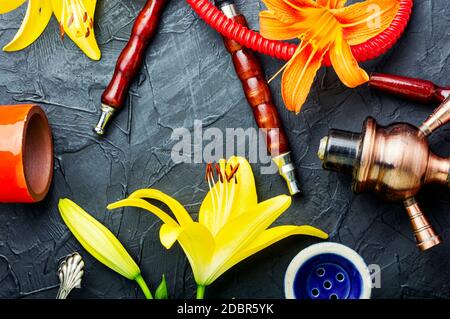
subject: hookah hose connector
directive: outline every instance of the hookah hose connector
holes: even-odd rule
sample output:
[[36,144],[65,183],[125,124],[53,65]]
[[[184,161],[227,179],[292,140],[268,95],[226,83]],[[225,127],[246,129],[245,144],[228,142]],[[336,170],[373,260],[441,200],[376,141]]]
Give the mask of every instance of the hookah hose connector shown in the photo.
[[116,109],[105,104],[101,104],[101,115],[99,120],[94,130],[97,134],[101,136],[104,135],[106,127],[110,120],[113,116],[116,110]]
[[[299,185],[295,175],[295,171],[291,157],[289,143],[276,107],[273,101],[272,95],[259,60],[252,51],[244,47],[236,41],[223,37],[225,47],[232,57],[232,61],[237,75],[241,82],[248,103],[252,109],[254,117],[259,127],[266,134],[267,149],[278,168],[279,173],[286,182],[290,194],[293,195],[300,193]],[[243,26],[247,26],[246,18],[238,12],[237,8],[232,0],[220,0],[215,3],[225,15],[229,19]]]
[[277,156],[272,158],[273,162],[277,165],[279,174],[285,181],[287,185],[290,194],[293,195],[301,193],[301,191],[299,187],[291,157],[290,152]]
[[442,103],[446,98],[450,96],[450,87],[442,87],[437,85],[430,81],[420,79],[401,76],[388,74],[375,73],[370,76],[369,87],[391,94],[414,101],[424,103]]
[[423,212],[415,198],[414,197],[408,199],[404,201],[404,205],[408,215],[418,248],[422,251],[427,250],[441,243],[442,241],[441,237],[437,234],[431,225],[428,219]]
[[450,120],[450,97],[448,97],[429,117],[419,128],[420,134],[426,137],[432,134],[433,132],[449,122]]
[[340,130],[332,129],[329,134],[321,139],[319,149],[317,154],[319,158],[323,163],[323,167],[328,170],[340,172],[352,173],[357,163],[358,156],[361,140],[361,134],[359,133],[349,132]]
[[135,78],[138,74],[144,59],[146,50],[151,40],[156,33],[160,18],[167,0],[148,0],[135,21],[129,41],[121,53],[116,65],[114,74],[112,79],[102,95],[102,102],[100,119],[93,131],[99,135],[104,135],[108,123],[114,114],[124,107],[130,87]]

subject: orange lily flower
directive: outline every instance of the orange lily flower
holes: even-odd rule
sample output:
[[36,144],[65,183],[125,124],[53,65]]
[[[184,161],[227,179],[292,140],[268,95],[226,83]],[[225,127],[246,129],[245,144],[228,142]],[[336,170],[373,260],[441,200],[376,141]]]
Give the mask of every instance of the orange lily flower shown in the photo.
[[400,4],[399,0],[369,0],[344,7],[346,0],[262,0],[269,10],[260,12],[260,32],[264,37],[274,40],[285,40],[298,38],[302,41],[293,57],[285,64],[282,80],[282,96],[287,108],[298,113],[306,100],[317,72],[327,54],[335,71],[340,79],[347,87],[354,88],[368,81],[369,76],[358,64],[351,51],[351,46],[363,43],[376,36],[388,28],[398,12]]

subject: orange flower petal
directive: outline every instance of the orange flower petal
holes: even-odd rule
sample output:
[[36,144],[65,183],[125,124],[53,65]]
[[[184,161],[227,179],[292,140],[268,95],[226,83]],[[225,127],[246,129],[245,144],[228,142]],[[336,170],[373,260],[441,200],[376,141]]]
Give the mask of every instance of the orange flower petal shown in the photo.
[[285,23],[295,23],[299,21],[304,19],[306,12],[307,8],[317,8],[318,6],[314,1],[308,0],[262,0],[270,11],[273,12],[278,19]]
[[344,38],[351,46],[363,43],[379,34],[389,27],[398,12],[400,5],[399,0],[368,0],[343,8],[330,10],[343,27]]
[[282,96],[285,104],[288,109],[297,113],[299,113],[309,93],[317,72],[321,66],[323,58],[327,50],[325,49],[320,50],[313,47],[311,44],[307,43],[297,49],[297,51],[289,63],[282,77]]
[[336,9],[344,7],[344,6],[347,1],[348,0],[317,0],[317,3],[322,6],[327,7],[331,9]]
[[341,30],[338,22],[331,13],[327,9],[323,8],[319,8],[314,10],[310,16],[309,21],[313,21],[313,27],[309,28],[307,32],[304,33],[301,39],[313,43],[319,47],[319,49],[324,47],[324,45],[328,47],[330,43],[334,41],[335,35],[337,30]]
[[274,40],[286,40],[295,38],[299,37],[302,33],[306,32],[306,30],[312,26],[311,22],[300,21],[293,23],[285,23],[279,20],[276,16],[273,11],[261,11],[259,15],[260,17],[260,32],[263,37]]
[[288,4],[290,6],[294,8],[300,9],[301,8],[315,8],[319,7],[317,3],[317,1],[309,0],[281,0]]
[[344,40],[342,32],[339,32],[336,37],[336,39],[330,50],[330,57],[333,67],[341,81],[348,87],[353,88],[365,83],[369,80],[368,74],[362,69],[359,66],[351,51],[349,44]]

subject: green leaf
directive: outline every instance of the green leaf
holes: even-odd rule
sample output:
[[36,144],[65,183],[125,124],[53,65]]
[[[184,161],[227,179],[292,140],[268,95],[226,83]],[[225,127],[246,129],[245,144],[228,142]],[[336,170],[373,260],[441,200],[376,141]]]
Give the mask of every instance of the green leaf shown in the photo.
[[164,275],[162,275],[162,280],[155,292],[155,299],[168,299],[168,293],[166,280]]

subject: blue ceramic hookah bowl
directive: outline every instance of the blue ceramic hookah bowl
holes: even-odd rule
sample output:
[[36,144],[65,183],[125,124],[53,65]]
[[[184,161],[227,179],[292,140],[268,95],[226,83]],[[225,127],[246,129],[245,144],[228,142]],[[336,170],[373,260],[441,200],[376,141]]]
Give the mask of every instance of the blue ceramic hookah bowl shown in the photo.
[[369,299],[371,295],[372,280],[367,266],[361,256],[353,250],[343,245],[336,243],[325,242],[313,245],[301,251],[292,261],[289,266],[285,276],[285,296],[289,299]]

